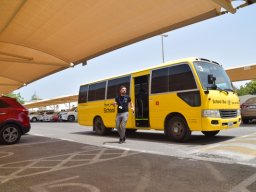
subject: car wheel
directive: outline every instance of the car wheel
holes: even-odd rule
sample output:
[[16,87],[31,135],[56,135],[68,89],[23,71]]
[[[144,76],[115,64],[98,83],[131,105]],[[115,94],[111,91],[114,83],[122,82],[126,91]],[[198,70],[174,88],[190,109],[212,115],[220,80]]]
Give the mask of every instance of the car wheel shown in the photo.
[[243,125],[244,124],[248,124],[250,120],[248,119],[242,118]]
[[75,117],[73,115],[69,115],[71,116],[68,116],[68,121],[71,122],[75,121]]
[[175,141],[179,142],[183,142],[188,140],[190,138],[191,134],[191,132],[187,124],[185,119],[183,117],[179,116],[175,116],[171,118],[167,120],[167,121],[165,129],[165,134],[170,138]]
[[14,144],[18,142],[19,142],[21,135],[21,134],[20,130],[18,126],[11,124],[7,124],[9,125],[5,125],[0,131],[0,142],[4,144]]
[[37,119],[38,118],[34,117],[30,120],[33,122],[37,122]]
[[218,134],[219,132],[219,130],[215,131],[202,131],[203,134],[208,137],[212,137]]
[[104,124],[101,118],[100,117],[96,117],[94,121],[94,124],[93,124],[95,132],[97,133],[95,134],[101,135],[105,135],[107,133],[107,129]]

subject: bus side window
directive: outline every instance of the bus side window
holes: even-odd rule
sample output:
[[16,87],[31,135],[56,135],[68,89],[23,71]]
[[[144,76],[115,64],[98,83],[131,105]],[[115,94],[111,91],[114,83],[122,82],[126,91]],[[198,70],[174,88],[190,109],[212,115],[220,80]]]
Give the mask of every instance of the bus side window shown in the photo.
[[168,68],[161,68],[163,69],[159,69],[152,71],[152,78],[151,89],[151,93],[159,93],[168,92],[168,83],[169,85],[168,78]]
[[89,101],[104,100],[105,98],[105,97],[106,81],[103,82],[92,84],[89,85],[88,100]]
[[197,88],[195,80],[189,65],[185,64],[183,64],[181,65],[173,66],[169,68],[169,91],[175,91],[184,90],[195,89]]
[[122,85],[126,87],[127,89],[127,95],[129,95],[130,85],[130,76],[125,76],[127,77],[116,78],[118,79],[112,79],[108,81],[107,92],[107,99],[112,99],[116,97],[119,93],[120,86]]
[[86,103],[87,101],[87,95],[88,89],[88,85],[83,85],[82,87],[81,85],[79,92],[79,96],[78,103]]

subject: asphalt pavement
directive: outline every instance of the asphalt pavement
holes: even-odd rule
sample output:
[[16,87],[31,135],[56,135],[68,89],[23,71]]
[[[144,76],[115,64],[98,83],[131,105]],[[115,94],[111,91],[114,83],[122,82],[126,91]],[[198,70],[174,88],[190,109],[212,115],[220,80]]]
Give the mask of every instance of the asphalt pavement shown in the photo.
[[236,164],[230,164],[207,161],[203,161],[191,158],[185,158],[145,153],[137,151],[92,145],[47,137],[43,137],[32,135],[24,135],[19,144],[8,146],[0,145],[0,191],[3,192],[60,192],[89,192],[87,191],[96,192],[143,192],[168,192],[255,192],[256,190],[256,168],[251,166]]

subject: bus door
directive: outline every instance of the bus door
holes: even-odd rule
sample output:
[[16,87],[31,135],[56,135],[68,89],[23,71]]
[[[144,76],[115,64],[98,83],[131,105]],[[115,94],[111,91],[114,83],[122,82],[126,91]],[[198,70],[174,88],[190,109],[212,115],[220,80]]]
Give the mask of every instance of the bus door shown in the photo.
[[149,93],[148,95],[149,87],[149,75],[145,75],[143,76],[135,77],[134,80],[134,85],[135,91],[134,89],[135,97],[135,123],[136,127],[149,127]]

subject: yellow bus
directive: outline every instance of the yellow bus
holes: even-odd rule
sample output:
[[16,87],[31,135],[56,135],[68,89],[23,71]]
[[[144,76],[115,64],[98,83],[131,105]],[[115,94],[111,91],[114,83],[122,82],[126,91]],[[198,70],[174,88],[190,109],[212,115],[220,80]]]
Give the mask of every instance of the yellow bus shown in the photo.
[[216,62],[206,59],[194,58],[187,58],[165,63],[154,67],[124,75],[86,84],[80,86],[78,105],[78,121],[80,125],[93,126],[93,130],[100,135],[105,134],[115,128],[115,118],[117,109],[113,105],[114,99],[119,93],[119,88],[122,84],[127,87],[127,92],[135,106],[135,115],[130,111],[129,118],[127,124],[127,132],[134,132],[140,129],[146,129],[163,130],[165,134],[173,140],[182,142],[188,140],[192,131],[200,131],[206,136],[215,136],[221,130],[239,127],[241,120],[239,99],[233,88],[232,83],[222,66]]

